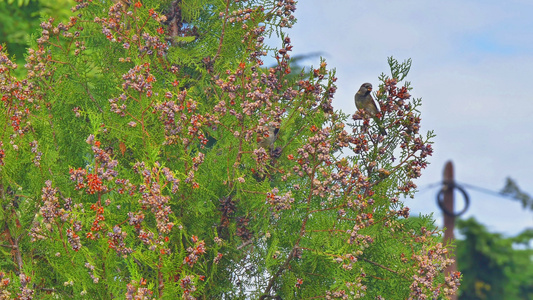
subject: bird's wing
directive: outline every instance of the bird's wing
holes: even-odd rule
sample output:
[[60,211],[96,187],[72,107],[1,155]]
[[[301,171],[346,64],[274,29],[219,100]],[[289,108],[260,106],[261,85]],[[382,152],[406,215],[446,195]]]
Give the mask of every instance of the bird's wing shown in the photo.
[[374,114],[376,114],[380,112],[380,110],[378,108],[374,99],[370,94],[369,97],[371,99],[370,103],[371,101],[371,106],[374,108],[375,112]]
[[355,94],[354,98],[355,104],[357,109],[360,109],[361,103],[362,102],[361,95],[359,95],[359,92]]

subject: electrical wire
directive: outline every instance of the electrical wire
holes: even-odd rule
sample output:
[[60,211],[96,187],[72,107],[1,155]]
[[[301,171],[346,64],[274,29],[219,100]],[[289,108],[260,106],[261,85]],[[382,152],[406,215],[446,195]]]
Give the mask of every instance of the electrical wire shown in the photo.
[[[503,194],[500,192],[495,191],[485,188],[463,182],[455,181],[455,185],[460,185],[466,188],[487,194],[498,197],[510,199],[517,199],[511,195]],[[432,183],[420,188],[418,194],[420,194],[424,193],[428,190],[433,188],[437,186],[444,186],[443,182],[434,182],[436,183]]]
[[[511,194],[505,194],[501,192],[494,191],[486,188],[462,182],[455,181],[451,183],[439,182],[432,183],[420,188],[417,194],[419,196],[424,193],[437,186],[441,186],[440,190],[437,193],[437,204],[445,214],[456,217],[465,213],[469,205],[470,199],[468,192],[463,188],[465,188],[479,192],[493,196],[507,199],[518,200],[522,200]],[[459,212],[451,212],[446,210],[443,203],[443,194],[447,188],[456,189],[462,194],[465,201],[465,205],[463,209]]]
[[467,188],[480,192],[491,195],[499,197],[506,198],[517,199],[511,195],[502,194],[501,192],[492,191],[492,190],[486,188],[480,187],[473,185],[465,183],[458,183],[461,185]]

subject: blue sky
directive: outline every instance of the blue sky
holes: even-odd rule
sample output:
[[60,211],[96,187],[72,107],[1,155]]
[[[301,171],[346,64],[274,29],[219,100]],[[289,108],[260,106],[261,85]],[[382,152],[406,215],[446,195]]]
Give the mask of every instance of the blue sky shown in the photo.
[[[433,129],[437,135],[434,146],[435,152],[430,160],[431,164],[416,183],[421,188],[441,180],[445,161],[454,161],[456,180],[496,191],[502,188],[508,175],[516,180],[523,191],[533,194],[533,96],[530,90],[533,85],[533,17],[533,1],[432,1],[416,0],[406,1],[300,0],[297,5],[297,24],[288,32],[294,46],[293,55],[321,52],[330,67],[337,68],[338,90],[333,103],[335,108],[351,114],[355,110],[352,96],[363,82],[370,82],[377,86],[379,73],[388,72],[387,57],[391,55],[400,60],[412,58],[413,64],[408,79],[414,88],[410,93],[417,98],[422,98],[422,130]],[[528,227],[533,227],[533,212],[523,210],[518,202],[485,194],[468,189],[472,205],[464,217],[473,216],[493,231],[513,235]],[[413,214],[434,212],[439,226],[443,222],[435,201],[436,188],[431,190],[421,189],[420,195],[406,201]],[[319,65],[319,56],[302,62],[307,65]]]

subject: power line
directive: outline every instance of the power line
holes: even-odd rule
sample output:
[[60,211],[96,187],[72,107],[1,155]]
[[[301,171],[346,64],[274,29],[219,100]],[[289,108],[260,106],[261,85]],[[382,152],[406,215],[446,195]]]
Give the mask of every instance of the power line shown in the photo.
[[465,183],[458,183],[461,185],[467,188],[481,192],[487,194],[504,198],[516,198],[511,195],[507,195],[503,194],[500,192],[496,192],[486,188],[480,187],[473,185]]
[[[456,181],[454,185],[462,186],[466,188],[494,196],[495,196],[508,199],[518,199],[512,195],[503,194],[500,192],[495,191],[485,188],[470,184]],[[424,193],[428,190],[438,186],[444,186],[446,185],[442,182],[435,182],[419,188],[419,195]]]
[[442,185],[442,182],[434,182],[436,183],[432,183],[420,188],[419,187],[419,191],[420,191],[433,188],[434,187]]

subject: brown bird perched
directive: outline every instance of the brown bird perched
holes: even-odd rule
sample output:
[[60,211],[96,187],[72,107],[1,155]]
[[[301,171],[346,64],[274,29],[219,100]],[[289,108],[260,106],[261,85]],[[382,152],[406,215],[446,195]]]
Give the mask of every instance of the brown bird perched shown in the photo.
[[122,4],[123,10],[123,11],[127,11],[126,10],[131,4],[131,0],[111,0],[115,3],[121,2],[120,3]]
[[268,125],[268,133],[266,133],[263,137],[258,139],[259,141],[259,147],[261,147],[268,151],[268,150],[272,150],[272,149],[277,138],[279,132],[279,128],[277,128],[271,125]]
[[272,157],[276,158],[280,157],[282,151],[282,147],[278,147],[274,148],[274,144],[277,139],[279,135],[279,127],[276,127],[271,125],[267,125],[268,131],[261,137],[257,139],[259,147],[265,148],[264,149],[268,152],[269,152]]
[[381,122],[377,116],[379,111],[377,107],[371,94],[372,88],[372,84],[368,83],[363,83],[357,93],[355,94],[354,98],[357,109],[362,110],[367,114],[373,118],[377,125],[379,129],[381,135],[387,135],[387,133],[383,127]]

